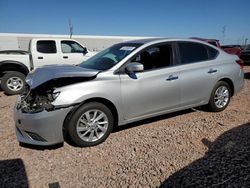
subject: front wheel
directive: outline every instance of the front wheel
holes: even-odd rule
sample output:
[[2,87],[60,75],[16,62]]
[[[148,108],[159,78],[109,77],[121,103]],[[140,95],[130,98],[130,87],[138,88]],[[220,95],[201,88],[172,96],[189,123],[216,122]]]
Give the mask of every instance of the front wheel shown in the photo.
[[210,99],[208,105],[209,110],[213,111],[214,112],[219,112],[224,110],[228,105],[230,101],[231,94],[231,90],[229,85],[225,82],[223,81],[219,81],[215,86],[210,97]]
[[24,90],[25,80],[25,75],[19,72],[15,71],[12,71],[5,73],[1,80],[1,87],[4,91],[6,94],[10,95],[14,95],[19,94]]
[[75,144],[81,147],[85,147],[94,146],[104,142],[109,135],[113,128],[114,120],[113,122],[113,117],[112,113],[109,108],[104,105],[100,103],[95,102],[91,102],[83,105],[73,114],[69,122],[68,127],[68,132],[71,139]]

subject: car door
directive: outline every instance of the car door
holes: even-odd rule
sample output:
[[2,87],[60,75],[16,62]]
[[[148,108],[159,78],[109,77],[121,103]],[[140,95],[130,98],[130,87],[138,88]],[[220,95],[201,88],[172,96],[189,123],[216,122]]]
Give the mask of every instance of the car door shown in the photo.
[[[127,120],[139,119],[144,116],[154,115],[167,110],[175,108],[179,106],[180,98],[180,92],[178,76],[179,74],[177,68],[172,66],[173,64],[173,55],[172,44],[167,43],[156,46],[150,47],[143,51],[137,54],[130,62],[138,62],[144,65],[144,71],[136,73],[126,73],[120,74],[121,84],[121,90],[124,118]],[[160,57],[159,54],[164,55],[165,53],[165,57]]]
[[61,55],[61,59],[62,63],[67,64],[79,64],[83,62],[86,59],[87,49],[81,46],[81,45],[74,41],[68,40],[62,40],[60,43]]
[[180,65],[178,66],[179,74],[179,80],[181,91],[181,106],[190,106],[202,104],[206,103],[209,98],[217,77],[219,63],[216,59],[218,52],[217,50],[211,47],[204,44],[192,42],[178,42],[179,55],[180,59]]
[[40,67],[46,65],[54,64],[58,64],[59,57],[58,56],[58,51],[57,47],[56,42],[55,40],[37,40],[39,41],[34,41],[33,46],[33,47],[31,50],[32,55],[33,63],[35,67]]

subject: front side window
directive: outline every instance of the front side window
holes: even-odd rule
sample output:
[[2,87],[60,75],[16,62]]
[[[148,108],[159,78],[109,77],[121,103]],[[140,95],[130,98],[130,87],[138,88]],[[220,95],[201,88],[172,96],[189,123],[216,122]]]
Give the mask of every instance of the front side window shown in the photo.
[[86,51],[86,49],[82,47],[82,46],[77,43],[73,41],[61,41],[61,48],[63,53],[82,53]]
[[57,51],[56,49],[56,45],[55,41],[51,40],[45,40],[41,41],[37,41],[37,51],[41,53],[48,53],[46,54],[56,53]]
[[166,45],[162,45],[149,48],[138,54],[132,61],[133,62],[138,62],[142,64],[143,64],[144,68],[145,71],[160,68],[167,67],[172,65],[172,48],[170,44],[164,44]]
[[141,45],[142,44],[132,43],[118,43],[120,44],[116,44],[100,52],[79,65],[80,67],[84,68],[100,70],[107,70],[114,66],[127,56],[133,51]]
[[201,43],[189,42],[180,42],[178,43],[180,55],[181,60],[181,64],[186,64],[198,62],[204,61],[212,59],[216,56],[218,52],[214,49],[206,45],[200,44]]

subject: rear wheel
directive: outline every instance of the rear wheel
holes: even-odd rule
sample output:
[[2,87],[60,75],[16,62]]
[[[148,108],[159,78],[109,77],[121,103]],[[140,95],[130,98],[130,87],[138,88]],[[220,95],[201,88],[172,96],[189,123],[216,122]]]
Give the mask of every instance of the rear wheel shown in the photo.
[[231,90],[229,85],[225,82],[223,81],[219,81],[215,86],[210,97],[210,99],[208,105],[209,110],[216,112],[219,112],[224,110],[228,105],[230,101],[231,94]]
[[112,113],[109,108],[104,105],[100,103],[95,102],[91,102],[84,105],[79,108],[72,116],[69,122],[68,127],[68,132],[71,139],[75,144],[81,147],[95,146],[105,141],[106,139],[109,135],[113,128],[113,117]]
[[12,95],[19,94],[24,90],[25,80],[25,75],[19,72],[15,71],[11,71],[4,74],[4,75],[1,80],[1,87],[4,91],[7,94]]

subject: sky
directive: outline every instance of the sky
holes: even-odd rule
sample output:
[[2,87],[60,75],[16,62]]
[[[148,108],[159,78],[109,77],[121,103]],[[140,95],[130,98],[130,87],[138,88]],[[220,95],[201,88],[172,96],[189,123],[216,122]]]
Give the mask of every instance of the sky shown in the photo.
[[[218,39],[225,44],[244,44],[245,40],[250,44],[250,0],[121,0],[57,0],[0,0],[0,33],[21,33],[44,34],[69,34],[69,18],[73,26],[73,34],[78,35],[100,35],[123,36],[142,36],[165,37],[195,37],[214,38]],[[223,35],[223,26],[224,28],[224,38]]]

